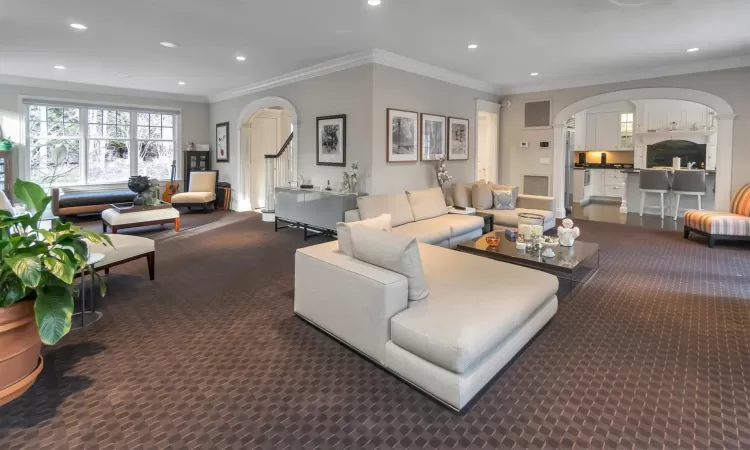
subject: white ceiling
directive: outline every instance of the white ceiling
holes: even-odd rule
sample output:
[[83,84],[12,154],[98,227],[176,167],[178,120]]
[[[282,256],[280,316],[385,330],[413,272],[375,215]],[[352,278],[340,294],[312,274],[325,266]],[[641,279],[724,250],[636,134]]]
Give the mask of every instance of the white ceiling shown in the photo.
[[[364,0],[0,0],[0,74],[205,96],[248,85],[344,55],[378,48],[496,85],[498,89],[532,85],[548,85],[565,80],[609,76],[699,63],[702,67],[729,58],[750,63],[750,0],[383,0],[381,7],[370,7]],[[179,42],[180,49],[161,48],[159,41]],[[90,27],[82,33],[68,26],[75,21]],[[234,59],[238,53],[248,58],[242,64]],[[467,50],[468,43],[478,43],[478,50]],[[689,47],[701,47],[698,53],[686,53]],[[67,70],[55,70],[54,65],[64,65]],[[620,6],[616,4],[646,4],[639,6]],[[538,77],[529,77],[530,72],[540,72]]]

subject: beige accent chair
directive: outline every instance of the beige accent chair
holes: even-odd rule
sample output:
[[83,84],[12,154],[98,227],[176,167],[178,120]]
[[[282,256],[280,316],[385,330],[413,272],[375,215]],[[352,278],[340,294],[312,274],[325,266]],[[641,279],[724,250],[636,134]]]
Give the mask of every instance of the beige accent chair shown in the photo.
[[216,194],[218,178],[218,171],[194,171],[190,173],[189,187],[188,192],[178,193],[173,196],[171,202],[174,207],[187,206],[189,210],[194,206],[201,206],[206,210],[210,204],[215,209]]

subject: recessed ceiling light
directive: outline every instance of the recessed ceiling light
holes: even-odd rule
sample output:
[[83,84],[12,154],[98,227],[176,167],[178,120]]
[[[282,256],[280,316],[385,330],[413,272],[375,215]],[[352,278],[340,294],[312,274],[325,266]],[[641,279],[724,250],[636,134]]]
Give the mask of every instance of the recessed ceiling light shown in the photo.
[[695,47],[693,48],[691,48],[687,49],[687,52],[695,52],[699,51],[699,48]]
[[537,76],[540,74],[537,72],[532,72],[534,73],[530,73],[530,76]]
[[472,49],[477,49],[478,47],[478,45],[476,44],[471,44],[467,46],[469,47],[467,48],[474,50]]
[[236,56],[236,60],[239,61],[245,61],[246,59],[246,57],[242,56]]
[[368,0],[368,4],[371,6],[377,6],[381,4],[381,0]]
[[54,68],[60,70],[64,70],[65,68],[66,67],[61,65],[58,65],[54,66]]
[[87,30],[88,27],[82,24],[76,23],[71,23],[70,26],[71,27],[75,29],[82,30]]
[[164,41],[160,42],[160,44],[161,46],[169,48],[175,48],[179,47],[179,45],[175,43],[167,41]]
[[180,85],[184,85],[187,84],[183,81],[178,81],[178,84]]

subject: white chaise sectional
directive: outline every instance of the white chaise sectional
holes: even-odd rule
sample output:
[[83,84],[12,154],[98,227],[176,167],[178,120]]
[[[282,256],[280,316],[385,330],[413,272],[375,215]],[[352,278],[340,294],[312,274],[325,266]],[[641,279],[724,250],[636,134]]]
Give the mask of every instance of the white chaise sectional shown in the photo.
[[[295,313],[372,360],[399,377],[456,410],[461,410],[544,326],[557,313],[557,277],[542,272],[448,249],[462,237],[481,235],[481,223],[475,222],[476,229],[468,228],[467,216],[443,214],[424,218],[445,208],[445,201],[437,202],[435,192],[412,192],[404,196],[369,197],[359,203],[360,215],[366,217],[381,212],[392,215],[394,234],[415,234],[422,268],[429,293],[423,300],[409,301],[409,279],[404,275],[340,253],[337,241],[297,250],[295,261]],[[410,205],[411,217],[404,205]]]

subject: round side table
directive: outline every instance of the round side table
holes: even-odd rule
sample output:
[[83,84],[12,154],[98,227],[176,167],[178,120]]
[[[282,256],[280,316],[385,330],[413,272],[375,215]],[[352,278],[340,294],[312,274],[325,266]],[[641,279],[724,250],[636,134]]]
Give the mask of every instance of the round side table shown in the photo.
[[[78,329],[86,327],[98,321],[102,316],[101,312],[96,311],[94,288],[94,277],[93,272],[96,264],[102,261],[106,256],[102,253],[90,252],[86,265],[93,267],[90,271],[88,267],[81,270],[80,275],[81,282],[80,283],[79,293],[81,308],[81,312],[73,313],[73,317],[80,316],[80,322],[76,326],[75,322],[70,329]],[[86,293],[87,288],[86,283],[86,276],[89,275],[88,296]],[[89,310],[86,309],[86,298],[89,297]]]

